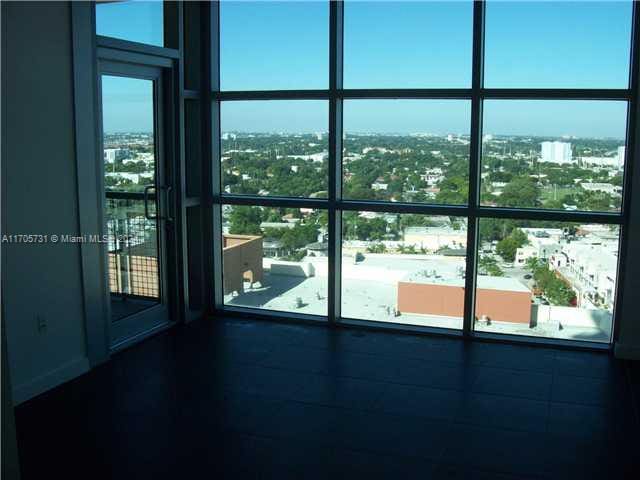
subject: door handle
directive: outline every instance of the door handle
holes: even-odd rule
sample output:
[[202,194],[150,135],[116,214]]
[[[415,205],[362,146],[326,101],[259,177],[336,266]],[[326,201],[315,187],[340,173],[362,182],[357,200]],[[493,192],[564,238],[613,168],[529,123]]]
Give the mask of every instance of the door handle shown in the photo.
[[155,185],[148,185],[144,187],[144,216],[149,220],[155,220],[157,219],[157,215],[150,216],[149,211],[149,190],[151,189],[155,189]]
[[173,223],[174,219],[173,210],[175,205],[171,196],[171,192],[173,191],[173,186],[169,185],[164,188],[166,194],[165,199],[166,209],[167,213],[166,220]]

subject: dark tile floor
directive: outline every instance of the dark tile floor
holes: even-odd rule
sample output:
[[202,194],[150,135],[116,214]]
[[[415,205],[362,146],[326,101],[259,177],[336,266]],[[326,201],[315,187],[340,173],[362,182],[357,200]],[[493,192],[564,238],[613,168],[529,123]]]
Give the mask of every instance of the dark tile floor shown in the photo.
[[16,413],[23,478],[107,478],[122,479],[207,478],[528,479],[639,479],[638,402],[640,395],[640,367],[612,360],[605,354],[462,341],[454,339],[239,320],[201,322],[167,332],[114,356],[109,363],[80,378],[18,407]]

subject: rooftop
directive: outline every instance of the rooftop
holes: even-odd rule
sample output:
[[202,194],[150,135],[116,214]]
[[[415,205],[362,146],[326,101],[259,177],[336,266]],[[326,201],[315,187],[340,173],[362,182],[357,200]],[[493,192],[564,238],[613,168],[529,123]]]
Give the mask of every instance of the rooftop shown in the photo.
[[[477,280],[477,288],[495,290],[499,290],[517,292],[524,292],[531,293],[528,288],[515,278],[490,276],[484,275],[478,275]],[[415,272],[405,280],[412,283],[416,283],[465,287],[465,279],[461,277],[454,277],[444,278],[427,275],[423,272]]]

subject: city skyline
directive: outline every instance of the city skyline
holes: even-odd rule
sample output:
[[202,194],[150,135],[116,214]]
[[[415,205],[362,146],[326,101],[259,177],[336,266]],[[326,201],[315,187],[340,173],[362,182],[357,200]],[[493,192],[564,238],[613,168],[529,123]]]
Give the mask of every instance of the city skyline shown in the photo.
[[[442,133],[436,133],[428,131],[418,131],[398,132],[390,131],[386,132],[372,131],[344,131],[345,135],[362,136],[395,136],[400,137],[405,136],[409,137],[416,136],[445,137],[449,135],[453,135],[460,138],[469,138],[469,134],[454,131],[450,131]],[[552,135],[516,134],[509,134],[490,132],[484,132],[483,135],[487,135],[497,138],[531,138],[546,139],[553,138],[559,141],[569,141],[577,139],[616,140],[623,142],[627,139],[620,137],[594,136]],[[252,131],[248,130],[244,131],[238,130],[221,130],[222,135],[234,134],[249,135],[278,135],[282,136],[299,135],[328,135],[328,129],[323,130],[309,130],[293,131],[287,132],[274,130],[274,131],[259,130]],[[152,135],[152,130],[106,130],[102,133],[106,135],[129,134]]]

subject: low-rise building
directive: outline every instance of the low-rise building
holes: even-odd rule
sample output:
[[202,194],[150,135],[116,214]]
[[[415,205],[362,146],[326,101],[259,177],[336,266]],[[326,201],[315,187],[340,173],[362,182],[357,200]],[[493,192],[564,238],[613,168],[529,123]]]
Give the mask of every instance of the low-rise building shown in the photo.
[[328,159],[328,151],[324,151],[318,153],[302,155],[287,155],[287,158],[305,160],[309,160],[315,163],[322,163]]
[[617,254],[617,241],[613,242],[607,240],[603,241],[597,237],[592,236],[580,240],[564,244],[560,252],[553,254],[549,260],[549,266],[565,279],[576,293],[578,306],[589,308],[599,307],[612,311],[615,294],[617,265],[618,261]]
[[426,169],[425,173],[419,176],[421,179],[426,182],[428,186],[433,186],[445,179],[444,174],[442,169],[438,167],[434,168],[430,168]]
[[263,240],[261,236],[245,235],[234,235],[224,234],[223,239],[223,287],[225,295],[235,292],[239,293],[243,293],[244,289],[244,282],[248,282],[252,284],[258,282],[262,282],[263,276]]
[[[462,317],[464,310],[464,292],[465,280],[461,278],[453,278],[436,281],[429,279],[421,279],[414,276],[405,281],[398,282],[398,299],[397,310],[402,313],[406,313],[450,317]],[[526,324],[531,324],[531,291],[516,279],[505,277],[498,277],[479,275],[477,279],[476,302],[475,318],[493,321]]]
[[579,185],[586,191],[598,192],[602,192],[606,193],[610,195],[621,195],[622,191],[622,187],[614,185],[609,183],[591,182],[583,182]]
[[517,249],[514,263],[520,266],[524,265],[531,258],[547,259],[553,254],[561,251],[561,244],[564,240],[565,233],[562,229],[552,228],[520,228],[527,236],[528,244]]
[[604,167],[616,169],[621,169],[623,165],[624,159],[624,155],[621,159],[618,155],[611,157],[580,157],[580,162],[585,166],[591,166]]
[[304,247],[306,251],[306,255],[310,257],[328,257],[328,242],[314,242],[309,244]]
[[385,182],[383,178],[379,177],[375,182],[371,184],[371,188],[374,190],[385,190],[385,192],[388,188],[388,183]]
[[434,252],[444,248],[466,248],[467,234],[466,230],[458,229],[458,230],[448,227],[409,227],[404,230],[403,242],[407,247],[412,245],[416,248]]

